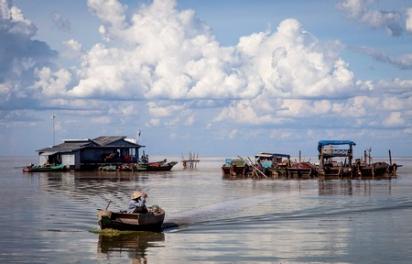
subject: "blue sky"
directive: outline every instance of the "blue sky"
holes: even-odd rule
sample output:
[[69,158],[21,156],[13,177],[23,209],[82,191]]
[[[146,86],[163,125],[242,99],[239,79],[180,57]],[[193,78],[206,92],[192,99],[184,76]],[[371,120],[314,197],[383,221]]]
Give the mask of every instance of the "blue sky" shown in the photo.
[[296,156],[299,149],[307,156],[315,155],[317,141],[323,139],[352,139],[358,143],[357,152],[370,147],[375,155],[386,155],[388,148],[396,155],[411,155],[412,137],[412,1],[345,0],[327,1],[218,1],[128,0],[48,1],[0,0],[0,118],[0,155],[33,155],[35,150],[52,144],[51,114],[56,114],[56,137],[58,142],[67,138],[91,138],[101,135],[123,135],[134,137],[138,130],[142,131],[141,143],[147,146],[147,152],[157,154],[178,154],[193,151],[206,155],[251,155],[258,151],[286,152]]

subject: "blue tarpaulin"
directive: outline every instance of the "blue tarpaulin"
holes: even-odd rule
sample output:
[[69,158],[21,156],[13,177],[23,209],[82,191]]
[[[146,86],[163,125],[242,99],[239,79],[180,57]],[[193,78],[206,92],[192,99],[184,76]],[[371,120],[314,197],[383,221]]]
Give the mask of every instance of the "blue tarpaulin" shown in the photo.
[[320,140],[318,144],[318,150],[320,151],[323,146],[330,145],[352,145],[350,146],[356,145],[356,143],[352,141],[348,140]]
[[261,162],[261,166],[266,169],[271,168],[272,166],[272,161],[268,160],[265,160]]

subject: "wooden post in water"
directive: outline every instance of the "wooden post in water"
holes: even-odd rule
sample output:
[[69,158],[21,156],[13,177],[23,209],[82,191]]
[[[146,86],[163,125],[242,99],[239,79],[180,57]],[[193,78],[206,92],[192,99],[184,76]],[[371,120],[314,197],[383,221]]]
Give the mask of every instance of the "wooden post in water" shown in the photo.
[[368,153],[369,165],[370,165],[372,161],[371,152],[371,148],[368,149]]
[[301,162],[301,150],[299,150],[299,162]]
[[392,167],[392,159],[391,155],[391,151],[389,148],[389,162]]

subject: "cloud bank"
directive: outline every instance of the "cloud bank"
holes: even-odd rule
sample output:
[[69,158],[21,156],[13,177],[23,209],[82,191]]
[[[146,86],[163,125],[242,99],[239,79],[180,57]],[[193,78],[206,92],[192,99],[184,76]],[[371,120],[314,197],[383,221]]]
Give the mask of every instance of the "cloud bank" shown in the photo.
[[401,12],[397,11],[379,10],[375,10],[370,7],[376,0],[339,0],[338,7],[346,13],[349,17],[367,25],[373,28],[384,28],[389,34],[393,36],[397,36],[401,35],[404,29],[403,29]]
[[26,102],[40,94],[32,87],[36,74],[36,69],[42,67],[50,65],[56,54],[45,42],[34,39],[37,29],[31,21],[25,18],[20,9],[11,5],[10,1],[4,0],[0,0],[0,94],[0,102],[2,108],[16,108],[23,107]]
[[[100,32],[105,41],[97,44],[84,54],[80,67],[71,74],[73,78],[70,82],[58,80],[58,74],[39,74],[39,86],[49,94],[73,97],[107,97],[137,99],[171,99],[175,100],[188,99],[250,99],[262,94],[274,97],[333,97],[352,94],[354,82],[354,74],[348,69],[348,65],[338,55],[339,47],[337,43],[321,44],[316,38],[306,31],[296,19],[287,19],[280,23],[275,32],[261,32],[242,37],[237,45],[224,48],[216,41],[209,28],[197,19],[192,10],[177,11],[175,1],[155,1],[149,5],[142,7],[130,17],[126,17],[125,8],[117,1],[107,1],[89,0],[89,7],[101,20]],[[74,83],[73,87],[54,85],[54,83]],[[53,88],[48,87],[47,84],[53,84]]]
[[[208,128],[225,124],[233,125],[231,136],[242,134],[235,127],[253,126],[274,128],[285,127],[296,129],[308,127],[344,128],[395,128],[409,131],[412,125],[411,100],[412,81],[399,79],[382,81],[358,80],[347,63],[340,55],[343,45],[338,42],[322,42],[305,29],[297,19],[285,19],[272,31],[257,32],[240,38],[234,46],[223,46],[216,40],[210,28],[197,18],[193,10],[178,10],[174,0],[155,0],[131,13],[118,0],[88,0],[89,9],[100,19],[99,31],[102,39],[89,49],[84,49],[79,41],[71,39],[64,42],[65,47],[80,60],[79,64],[69,68],[58,68],[48,65],[54,54],[45,43],[33,40],[36,27],[6,1],[0,0],[1,5],[2,29],[11,41],[14,36],[23,36],[23,46],[38,45],[37,53],[25,55],[20,51],[6,61],[16,61],[19,71],[9,71],[14,67],[6,67],[0,71],[0,92],[8,97],[29,96],[33,98],[46,98],[52,105],[62,107],[79,103],[82,108],[98,108],[106,114],[132,117],[137,112],[147,116],[145,122],[148,127],[185,125],[190,126],[194,124]],[[369,11],[367,1],[342,1],[340,6],[353,17],[374,27],[385,27],[393,35],[398,34],[398,12]],[[401,68],[410,68],[411,63],[409,57],[395,58],[386,57],[375,50],[363,50],[378,59],[394,64]],[[94,118],[95,122],[103,125],[113,122],[114,118]],[[22,89],[19,76],[28,76],[26,88]],[[121,109],[117,109],[114,102],[129,102]]]

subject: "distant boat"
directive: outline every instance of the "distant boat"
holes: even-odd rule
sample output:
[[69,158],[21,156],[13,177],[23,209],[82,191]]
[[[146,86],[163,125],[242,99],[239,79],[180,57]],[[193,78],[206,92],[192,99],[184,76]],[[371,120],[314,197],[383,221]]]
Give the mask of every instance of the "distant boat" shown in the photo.
[[66,166],[63,164],[52,164],[38,165],[34,165],[32,164],[23,168],[23,172],[52,172],[63,171],[67,170]]
[[132,213],[114,212],[106,210],[98,209],[97,215],[98,217],[98,223],[101,229],[109,229],[137,231],[160,231],[165,217],[165,211],[158,207],[149,207],[147,213]]

